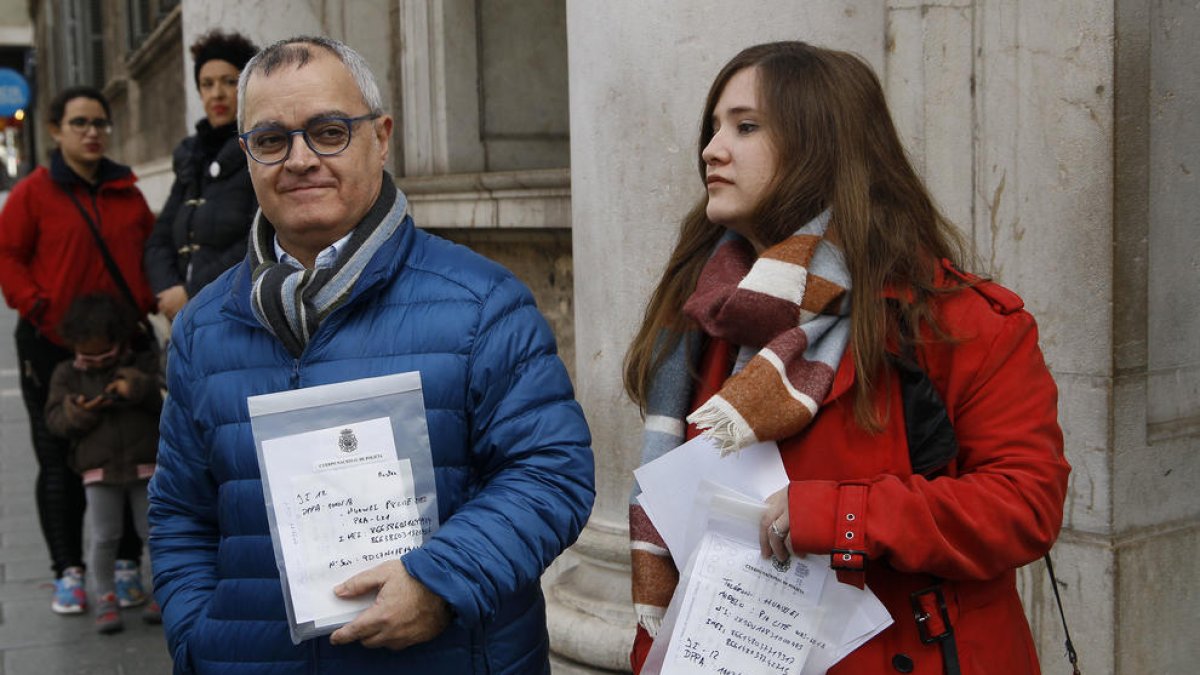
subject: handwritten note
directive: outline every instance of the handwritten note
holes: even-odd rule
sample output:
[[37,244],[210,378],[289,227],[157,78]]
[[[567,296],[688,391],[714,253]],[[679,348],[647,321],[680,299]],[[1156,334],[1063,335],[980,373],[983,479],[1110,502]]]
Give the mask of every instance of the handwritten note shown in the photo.
[[684,597],[685,601],[671,636],[662,674],[685,674],[756,675],[765,673],[791,675],[800,673],[810,652],[823,646],[817,634],[822,612],[816,605],[828,571],[795,556],[783,564],[761,558],[757,548],[710,532],[700,541]]
[[434,525],[419,512],[425,496],[415,496],[413,474],[409,459],[397,459],[389,419],[378,419],[266,441],[262,446],[273,485],[287,488],[275,490],[273,506],[296,621],[328,626],[369,607],[375,598],[369,596],[351,600],[342,600],[332,593],[335,586],[353,575],[419,547]]

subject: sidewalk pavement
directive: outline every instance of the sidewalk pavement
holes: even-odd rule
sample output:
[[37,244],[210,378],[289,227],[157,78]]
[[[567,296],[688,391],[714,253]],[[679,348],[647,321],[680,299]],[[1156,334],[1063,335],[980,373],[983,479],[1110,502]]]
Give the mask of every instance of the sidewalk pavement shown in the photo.
[[16,323],[16,312],[0,305],[0,675],[143,675],[171,673],[171,664],[161,627],[143,624],[139,607],[122,611],[126,630],[113,636],[99,635],[93,628],[91,615],[59,616],[50,611],[53,576],[36,514],[34,491],[36,464],[31,445],[27,418],[20,392],[19,373],[12,334]]

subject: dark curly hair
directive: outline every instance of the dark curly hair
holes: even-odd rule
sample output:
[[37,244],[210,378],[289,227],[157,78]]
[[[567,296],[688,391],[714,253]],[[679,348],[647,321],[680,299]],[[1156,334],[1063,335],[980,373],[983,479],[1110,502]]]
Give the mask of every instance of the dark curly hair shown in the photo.
[[73,86],[60,91],[50,102],[47,112],[47,121],[56,126],[60,126],[65,112],[66,105],[72,100],[79,98],[91,99],[99,102],[110,120],[112,116],[109,102],[100,90],[89,86]]
[[137,312],[123,299],[107,293],[92,293],[78,297],[72,302],[59,325],[58,332],[68,343],[74,344],[97,338],[104,338],[114,344],[124,344],[132,338],[136,329],[138,318]]
[[189,47],[194,60],[194,81],[199,87],[199,74],[202,67],[207,61],[216,59],[223,60],[235,66],[239,72],[244,68],[246,64],[259,50],[257,46],[242,34],[235,32],[223,33],[218,28],[201,36]]

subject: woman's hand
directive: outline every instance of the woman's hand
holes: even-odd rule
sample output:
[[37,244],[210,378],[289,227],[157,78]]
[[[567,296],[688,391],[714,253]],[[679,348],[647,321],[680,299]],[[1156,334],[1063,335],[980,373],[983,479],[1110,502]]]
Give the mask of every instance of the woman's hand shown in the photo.
[[182,285],[176,285],[162,291],[157,294],[157,310],[172,321],[188,300],[188,296],[186,291]]
[[785,561],[790,557],[790,520],[788,510],[788,487],[784,487],[766,499],[766,509],[760,523],[760,544],[762,556],[766,558],[772,556],[780,562]]

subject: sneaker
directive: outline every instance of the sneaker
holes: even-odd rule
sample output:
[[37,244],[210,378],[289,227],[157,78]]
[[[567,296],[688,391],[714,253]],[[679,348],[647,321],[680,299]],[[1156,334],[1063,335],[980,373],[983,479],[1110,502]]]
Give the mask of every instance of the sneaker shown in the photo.
[[62,576],[55,581],[55,590],[51,606],[53,611],[59,614],[80,614],[86,611],[87,605],[87,597],[83,585],[83,569],[79,567],[69,567],[63,571]]
[[121,617],[117,598],[115,594],[110,592],[100,597],[97,601],[95,627],[98,632],[104,634],[111,634],[122,631],[124,627]]
[[157,601],[152,599],[143,610],[142,615],[143,621],[148,624],[162,624],[162,618],[161,609]]
[[116,560],[115,565],[114,581],[115,585],[115,594],[120,608],[127,608],[141,605],[146,602],[147,597],[142,582],[140,570],[135,562],[130,560]]

